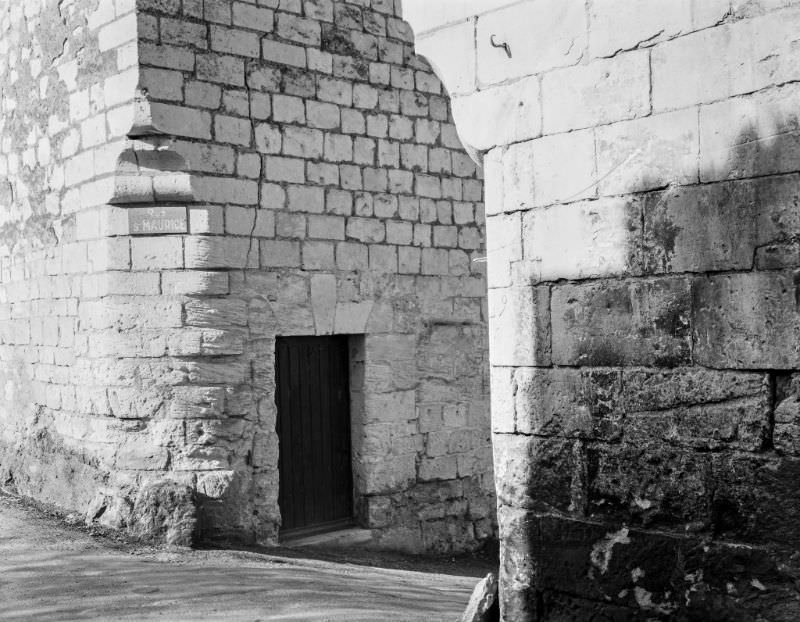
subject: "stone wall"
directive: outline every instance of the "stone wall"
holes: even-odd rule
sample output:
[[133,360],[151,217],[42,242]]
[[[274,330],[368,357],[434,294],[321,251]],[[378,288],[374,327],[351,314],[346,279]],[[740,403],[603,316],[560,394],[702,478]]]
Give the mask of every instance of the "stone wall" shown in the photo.
[[[27,343],[3,345],[9,375],[28,368],[47,399],[20,393],[19,404],[35,409],[27,421],[14,408],[2,413],[5,451],[19,459],[0,459],[10,485],[39,498],[57,475],[45,466],[31,479],[30,457],[34,452],[73,464],[48,499],[114,527],[142,528],[137,506],[154,497],[144,489],[194,497],[200,535],[274,542],[279,526],[274,344],[278,335],[350,334],[355,503],[358,524],[373,530],[375,545],[410,550],[452,551],[477,547],[495,533],[489,432],[482,189],[481,175],[460,145],[440,82],[414,53],[410,31],[391,2],[138,0],[127,19],[134,39],[127,138],[102,160],[111,173],[93,202],[76,195],[71,233],[85,261],[63,260],[82,289],[68,290],[76,344],[57,372],[66,387],[59,390]],[[178,216],[176,229],[138,231],[130,215],[144,210]],[[11,316],[30,323],[27,304],[12,299]],[[30,426],[48,438],[30,449],[20,438],[36,439],[22,426]],[[66,211],[67,191],[52,197],[54,208]],[[82,123],[70,109],[64,123]],[[23,214],[12,219],[24,227],[29,219]],[[53,273],[53,287],[67,280]]]
[[111,272],[122,259],[115,240],[85,239],[78,234],[87,210],[104,201],[132,122],[137,74],[136,22],[133,1],[27,1],[4,2],[0,15],[0,383],[5,394],[0,409],[0,484],[71,508],[87,506],[107,481],[110,466],[125,460],[125,448],[109,445],[112,435],[132,426],[131,422],[112,418],[90,418],[101,398],[95,388],[105,372],[89,357],[90,335],[80,321],[83,303],[109,292]]
[[800,7],[797,2],[555,0],[521,2],[418,33],[418,43],[454,94],[454,115],[464,143],[484,160],[487,189],[487,229],[493,434],[501,544],[501,604],[505,620],[668,619],[793,620],[800,610],[796,587],[800,505],[796,476],[800,463],[798,391],[800,133],[798,124]]

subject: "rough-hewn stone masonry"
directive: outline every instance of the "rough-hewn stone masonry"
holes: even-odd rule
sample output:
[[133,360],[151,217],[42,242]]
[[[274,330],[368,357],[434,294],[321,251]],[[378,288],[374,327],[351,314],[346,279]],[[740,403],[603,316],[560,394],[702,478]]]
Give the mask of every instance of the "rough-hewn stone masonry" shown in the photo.
[[483,158],[487,188],[487,229],[493,434],[501,544],[501,602],[504,620],[796,620],[800,615],[797,586],[800,539],[800,400],[800,125],[800,3],[790,0],[544,0],[512,2],[464,2],[436,24],[424,9],[411,21],[418,33],[418,49],[429,57],[453,95],[454,118],[467,147]]
[[0,381],[0,484],[112,526],[185,543],[193,533],[275,542],[280,524],[274,357],[276,336],[348,335],[354,514],[378,545],[414,551],[475,548],[494,535],[494,503],[488,409],[488,370],[483,237],[484,217],[481,174],[460,144],[441,83],[414,50],[412,34],[393,0],[11,0],[0,7]]

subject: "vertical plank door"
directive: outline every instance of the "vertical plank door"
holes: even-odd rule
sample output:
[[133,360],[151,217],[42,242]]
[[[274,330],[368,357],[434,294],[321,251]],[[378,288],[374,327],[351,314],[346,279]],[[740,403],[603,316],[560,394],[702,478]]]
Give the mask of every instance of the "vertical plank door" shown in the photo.
[[276,342],[276,376],[277,430],[279,441],[279,502],[282,519],[281,535],[334,528],[352,521],[353,507],[349,396],[349,362],[346,336],[327,337],[277,337]]

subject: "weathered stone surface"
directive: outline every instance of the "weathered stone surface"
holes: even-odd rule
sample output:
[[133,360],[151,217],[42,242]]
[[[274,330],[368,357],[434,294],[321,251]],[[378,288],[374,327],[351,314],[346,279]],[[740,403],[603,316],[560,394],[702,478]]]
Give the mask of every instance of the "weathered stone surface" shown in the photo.
[[[480,151],[486,150],[495,146],[538,137],[542,131],[542,114],[540,104],[540,91],[539,80],[533,76],[512,83],[454,98],[452,103],[454,119],[461,138],[468,147]],[[476,123],[475,119],[482,120]]]
[[[547,134],[569,131],[647,115],[650,111],[649,53],[645,51],[637,51],[607,60],[599,60],[589,64],[557,70],[544,75],[542,82],[543,131]],[[491,89],[490,93],[499,89]]]
[[800,532],[797,527],[800,508],[796,482],[800,466],[796,458],[778,458],[769,455],[719,454],[713,457],[714,489],[714,532],[720,536],[750,543],[767,543],[796,549],[800,540]]
[[498,588],[497,576],[493,573],[490,573],[477,584],[471,596],[467,607],[461,617],[461,622],[490,622],[499,621]]
[[[697,272],[727,269],[749,269],[753,263],[753,256],[759,235],[759,209],[767,207],[757,202],[755,185],[749,184],[720,184],[697,186],[672,187],[646,195],[644,202],[644,263],[646,272]],[[698,219],[705,224],[702,228],[696,226]]]
[[598,128],[596,134],[597,177],[600,195],[615,195],[647,190],[672,185],[682,185],[697,181],[698,136],[697,113],[693,110],[682,110],[676,112],[616,123]]
[[[538,610],[549,616],[558,615],[577,620],[593,615],[614,615],[621,619],[635,619],[642,616],[675,617],[740,620],[752,619],[761,611],[788,606],[792,602],[791,570],[778,564],[765,550],[720,543],[709,544],[701,538],[650,533],[617,525],[604,525],[548,516],[513,523],[516,532],[512,540],[518,551],[541,551],[533,563],[523,570],[532,574],[536,580],[527,585],[515,579],[522,565],[509,559],[501,568],[501,586],[508,576],[509,593],[502,593],[505,619],[528,619]],[[525,596],[531,587],[548,595],[543,603]],[[557,594],[565,591],[561,586],[565,580],[570,580],[569,596]],[[676,566],[683,570],[675,574]]]
[[[656,111],[680,108],[706,102],[723,100],[739,94],[749,93],[777,84],[782,84],[796,79],[800,68],[798,52],[786,44],[795,36],[795,27],[798,17],[795,8],[782,14],[776,13],[710,28],[679,38],[656,47],[653,54],[653,102]],[[739,67],[739,71],[731,71],[732,67]]]
[[671,409],[706,404],[715,404],[740,399],[760,396],[767,400],[769,393],[769,378],[766,374],[757,372],[739,372],[710,370],[696,367],[681,367],[667,370],[624,370],[622,376],[621,406],[627,414]]
[[455,95],[472,92],[475,88],[476,77],[475,54],[470,52],[474,46],[475,28],[472,22],[450,25],[446,30],[451,44],[445,49],[441,50],[438,37],[422,36],[416,39],[415,48],[419,54],[425,57],[437,71],[449,93]]
[[494,434],[493,439],[494,458],[498,503],[541,512],[556,511],[565,512],[582,511],[585,502],[584,495],[586,463],[582,453],[580,441],[560,438],[547,439],[530,436],[503,434]]
[[500,214],[495,216],[488,217],[486,221],[486,248],[488,267],[487,279],[489,288],[502,287],[507,287],[512,284],[511,264],[522,259],[522,231],[521,218],[519,214]]
[[536,281],[555,281],[561,279],[580,279],[640,273],[639,251],[641,236],[641,204],[637,201],[614,198],[588,202],[573,203],[529,210],[522,216],[523,266],[524,272]]
[[781,272],[716,275],[698,280],[693,284],[694,314],[693,326],[696,362],[713,367],[744,369],[791,369],[797,367],[800,356],[800,346],[797,339],[799,318],[796,305],[798,276],[793,272]]
[[774,406],[774,425],[772,439],[775,450],[782,454],[792,456],[800,455],[800,378],[796,375],[781,375],[776,380],[776,392]]
[[[577,64],[586,46],[586,21],[584,4],[576,0],[556,1],[549,0],[542,5],[521,4],[517,6],[500,9],[481,17],[477,24],[477,75],[479,87],[497,84],[511,79],[539,73],[554,68]],[[491,43],[493,34],[497,44],[504,43],[509,44],[511,56]]]
[[503,211],[509,211],[558,203],[567,203],[597,196],[597,181],[594,148],[594,133],[590,131],[578,131],[543,137],[535,140],[514,144],[505,149],[502,156]]
[[589,15],[589,51],[592,56],[611,56],[623,50],[630,50],[638,47],[651,46],[661,41],[697,30],[713,26],[725,18],[729,10],[729,3],[725,0],[710,0],[700,5],[687,0],[678,0],[666,6],[661,5],[657,0],[635,0],[631,3],[620,0],[595,0],[590,4]]
[[638,413],[634,416],[628,415],[625,425],[625,438],[636,444],[656,439],[666,444],[682,446],[702,451],[725,449],[738,449],[748,451],[760,451],[767,443],[770,432],[770,406],[767,394],[758,396],[699,406],[689,406],[672,410]]
[[691,353],[691,289],[689,280],[680,277],[648,281],[633,281],[625,282],[605,281],[581,285],[554,286],[552,292],[552,342],[553,362],[560,365],[642,365],[673,366],[689,363]]
[[701,143],[700,172],[702,181],[748,178],[757,176],[797,171],[800,160],[800,124],[795,112],[800,91],[796,83],[782,88],[772,89],[749,96],[725,100],[702,108],[700,112]]
[[500,610],[501,620],[523,620],[530,619],[535,615],[536,605],[533,595],[536,582],[536,561],[533,555],[537,542],[535,536],[537,529],[532,512],[503,505],[498,505],[498,524],[501,531],[501,540],[499,582]]
[[517,287],[489,290],[489,316],[490,322],[489,347],[494,365],[526,366],[545,366],[551,363],[550,290],[546,285],[538,287]]
[[526,368],[516,368],[511,378],[511,385],[507,390],[513,399],[508,408],[515,424],[515,432],[540,436],[555,436],[586,439],[599,438],[612,440],[619,435],[619,425],[624,412],[619,403],[622,386],[620,373],[616,371]]
[[131,530],[134,535],[160,540],[170,545],[188,546],[192,544],[197,519],[193,491],[184,485],[169,481],[160,481],[147,484],[141,488],[135,499],[130,519]]

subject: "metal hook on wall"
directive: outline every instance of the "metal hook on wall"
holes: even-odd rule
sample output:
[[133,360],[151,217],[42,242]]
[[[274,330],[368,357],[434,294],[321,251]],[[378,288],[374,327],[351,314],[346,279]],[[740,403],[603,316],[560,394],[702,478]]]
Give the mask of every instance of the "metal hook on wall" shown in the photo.
[[493,47],[498,48],[502,48],[507,54],[508,58],[512,58],[512,55],[510,47],[507,42],[497,43],[495,40],[495,36],[493,33],[490,38],[490,42]]

